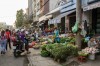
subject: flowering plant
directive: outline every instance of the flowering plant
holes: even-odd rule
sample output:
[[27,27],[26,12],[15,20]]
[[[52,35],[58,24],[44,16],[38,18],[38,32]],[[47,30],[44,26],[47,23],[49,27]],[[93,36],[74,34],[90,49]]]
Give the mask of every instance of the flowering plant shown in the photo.
[[80,56],[87,56],[89,54],[83,51],[79,51],[78,54]]
[[89,54],[94,54],[98,52],[98,49],[97,49],[93,47],[89,48],[89,47],[86,48],[81,51],[88,53]]

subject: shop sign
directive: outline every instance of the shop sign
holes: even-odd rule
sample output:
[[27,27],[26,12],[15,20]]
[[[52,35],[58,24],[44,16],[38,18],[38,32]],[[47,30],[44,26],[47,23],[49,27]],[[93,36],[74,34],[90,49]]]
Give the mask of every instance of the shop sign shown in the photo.
[[51,20],[50,21],[49,19],[48,24],[55,24],[60,23],[60,19],[58,18],[59,19],[56,18]]
[[96,2],[98,3],[95,3],[83,8],[83,12],[84,11],[90,10],[100,7],[100,2]]

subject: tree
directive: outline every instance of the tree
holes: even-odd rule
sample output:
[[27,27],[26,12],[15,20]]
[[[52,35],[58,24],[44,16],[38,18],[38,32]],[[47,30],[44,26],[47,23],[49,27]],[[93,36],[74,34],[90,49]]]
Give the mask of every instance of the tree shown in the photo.
[[[76,22],[78,22],[78,26],[80,26],[82,18],[82,17],[81,4],[81,0],[75,0],[77,1],[76,4]],[[78,31],[76,35],[76,43],[78,46],[80,50],[81,48],[81,38],[80,31]]]
[[25,28],[29,28],[31,23],[30,23],[28,19],[28,15],[26,14],[24,14],[24,20],[23,25]]
[[17,11],[16,18],[16,23],[15,23],[17,28],[22,27],[24,20],[24,14],[22,9],[21,9]]

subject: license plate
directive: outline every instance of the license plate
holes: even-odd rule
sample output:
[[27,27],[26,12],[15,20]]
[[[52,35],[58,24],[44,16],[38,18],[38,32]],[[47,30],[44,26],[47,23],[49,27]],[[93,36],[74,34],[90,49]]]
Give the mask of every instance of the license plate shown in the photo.
[[16,46],[13,46],[13,49],[16,49]]

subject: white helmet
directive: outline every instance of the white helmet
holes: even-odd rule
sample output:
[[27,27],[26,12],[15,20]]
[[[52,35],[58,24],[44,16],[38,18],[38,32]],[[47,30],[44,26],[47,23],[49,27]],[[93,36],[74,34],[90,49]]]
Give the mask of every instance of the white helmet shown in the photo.
[[21,32],[25,31],[23,30],[25,29],[21,29]]
[[20,29],[15,29],[15,32],[18,32],[19,30]]

